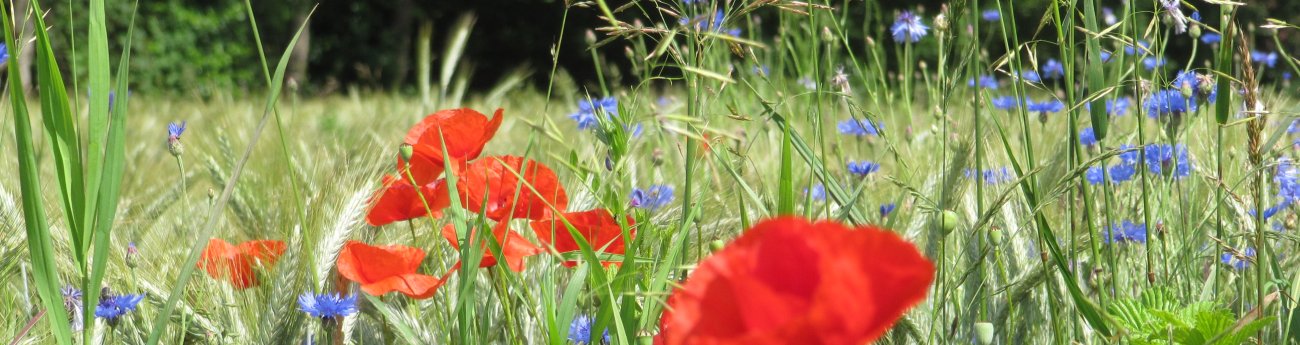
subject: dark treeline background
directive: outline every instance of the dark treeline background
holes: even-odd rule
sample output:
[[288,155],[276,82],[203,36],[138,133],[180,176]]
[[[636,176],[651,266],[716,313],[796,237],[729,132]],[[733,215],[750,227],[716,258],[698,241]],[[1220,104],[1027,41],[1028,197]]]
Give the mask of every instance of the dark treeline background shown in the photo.
[[[552,61],[550,51],[560,37],[566,2],[562,0],[321,0],[252,1],[253,10],[272,64],[313,6],[318,6],[292,63],[291,74],[306,91],[320,95],[351,87],[373,90],[408,92],[416,88],[416,38],[420,25],[433,25],[433,57],[437,59],[455,22],[463,13],[473,13],[477,18],[463,58],[473,65],[472,88],[491,87],[503,74],[525,64],[537,71],[548,71]],[[254,89],[264,85],[254,40],[243,0],[151,0],[138,3],[132,61],[132,87],[135,92],[207,94]],[[596,75],[584,38],[589,29],[603,26],[596,8],[570,7],[558,64],[581,84],[594,82]],[[851,20],[868,20],[873,32],[884,31],[898,9],[922,10],[926,23],[931,25],[940,5],[951,1],[920,1],[858,0],[832,2],[838,10],[849,10]],[[84,6],[70,7],[68,2],[46,1],[47,19],[67,65],[74,62],[70,33],[85,34]],[[1300,1],[1268,0],[1250,1],[1240,14],[1241,22],[1261,24],[1269,17],[1300,23]],[[108,10],[111,51],[120,51],[131,16],[132,1],[109,1]],[[1049,0],[1016,0],[1016,17],[1020,22],[1021,38],[1032,38]],[[618,68],[626,68],[622,44],[612,44],[601,49]],[[1193,5],[1204,8],[1207,23],[1217,27],[1217,7],[1193,0]],[[1261,49],[1275,50],[1274,44],[1261,33],[1255,35]],[[769,26],[777,17],[776,9],[757,12]],[[84,68],[66,68],[70,78],[84,79]],[[1191,46],[1170,44],[1171,57]],[[618,14],[620,19],[630,21],[639,11],[633,10]],[[545,73],[534,73],[534,83],[545,83]],[[1134,0],[1142,8],[1150,8],[1151,0]],[[1290,43],[1295,32],[1283,32],[1281,38]],[[981,1],[982,8],[994,8],[994,0]],[[1040,38],[1055,38],[1052,31],[1037,33]],[[609,0],[612,7],[620,6],[627,1]],[[759,27],[751,35],[771,34]],[[1119,1],[1104,3],[1119,10]],[[658,19],[642,18],[649,26]],[[866,49],[859,39],[854,49]],[[890,44],[880,44],[881,49],[893,49]],[[653,6],[644,0],[641,6]],[[1001,50],[997,44],[989,50]]]

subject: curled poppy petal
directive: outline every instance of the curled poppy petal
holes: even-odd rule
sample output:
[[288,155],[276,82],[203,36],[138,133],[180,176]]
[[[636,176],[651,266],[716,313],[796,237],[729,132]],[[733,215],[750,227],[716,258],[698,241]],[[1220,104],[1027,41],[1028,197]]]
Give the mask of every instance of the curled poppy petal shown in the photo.
[[362,290],[372,295],[379,296],[393,291],[397,291],[414,298],[420,299],[430,297],[446,280],[416,273],[425,255],[424,251],[418,248],[399,245],[373,246],[357,241],[348,241],[340,252],[336,266],[340,275],[361,285]]
[[863,344],[878,338],[908,309],[923,300],[934,275],[933,265],[910,244],[891,232],[872,227],[849,228],[834,222],[813,223],[799,218],[787,217],[761,222],[724,249],[703,261],[684,285],[670,296],[662,324],[660,344],[783,344],[792,342],[830,344]]
[[541,219],[551,216],[553,208],[562,212],[567,208],[567,196],[554,171],[540,163],[515,156],[493,156],[483,158],[471,163],[462,171],[457,172],[457,190],[463,206],[472,212],[484,214],[487,218],[499,221],[516,218]]
[[[524,267],[524,259],[529,256],[540,254],[542,249],[534,245],[518,233],[507,229],[508,221],[502,221],[493,227],[493,235],[495,240],[500,246],[507,267],[516,272],[522,271]],[[490,267],[495,265],[499,262],[487,243],[482,243],[483,256],[478,267]],[[459,240],[454,226],[449,224],[443,228],[442,233],[444,237],[454,248],[459,249]],[[479,238],[469,237],[478,242]]]
[[[501,123],[503,110],[498,108],[491,119],[475,110],[466,108],[458,109],[441,110],[427,116],[408,131],[404,141],[413,147],[413,153],[409,167],[418,184],[426,184],[431,182],[441,174],[449,161],[459,165],[479,157],[486,143],[495,135]],[[399,158],[398,168],[400,172],[407,167]],[[443,157],[444,148],[448,157]]]
[[429,210],[433,211],[435,217],[440,216],[442,210],[450,204],[445,188],[441,188],[442,179],[418,189],[413,187],[408,179],[402,179],[392,175],[386,175],[384,179],[384,187],[379,190],[374,198],[372,207],[367,215],[367,222],[374,227],[400,221],[417,218],[429,215]]
[[[552,246],[558,253],[580,251],[580,247],[572,234],[561,219],[566,220],[583,238],[591,247],[593,251],[614,254],[625,254],[625,247],[622,228],[608,210],[602,209],[596,209],[587,211],[563,213],[558,217],[551,218],[530,222],[530,226],[540,241],[545,245]],[[627,217],[626,222],[629,227],[634,226],[634,221],[631,217]],[[566,266],[575,266],[577,261],[565,261]],[[630,235],[635,237],[635,229],[630,229]]]
[[236,289],[246,289],[261,284],[254,271],[254,265],[259,263],[268,267],[272,266],[284,252],[285,246],[282,241],[261,240],[245,242],[237,246],[220,239],[212,238],[203,253],[197,266],[215,279],[229,281]]

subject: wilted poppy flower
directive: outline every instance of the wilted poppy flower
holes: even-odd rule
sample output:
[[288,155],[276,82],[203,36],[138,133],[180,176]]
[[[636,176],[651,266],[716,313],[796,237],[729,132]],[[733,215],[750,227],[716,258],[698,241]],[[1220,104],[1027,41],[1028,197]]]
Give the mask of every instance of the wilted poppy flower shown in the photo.
[[445,188],[438,188],[445,182],[440,179],[416,189],[407,179],[387,174],[384,178],[384,186],[375,197],[374,205],[367,215],[367,222],[374,226],[384,225],[389,223],[417,218],[429,215],[431,209],[435,217],[441,214],[441,210],[448,206],[450,200],[446,195]]
[[[491,156],[471,162],[463,171],[456,172],[458,194],[461,200],[461,206],[472,212],[484,214],[487,218],[499,221],[515,218],[534,219],[542,219],[551,216],[553,208],[562,212],[567,209],[567,196],[556,175],[551,169],[535,161],[522,158],[515,156]],[[444,198],[448,196],[446,185],[438,185],[437,195]]]
[[248,241],[235,246],[221,239],[213,238],[205,249],[197,266],[216,279],[230,281],[236,289],[244,289],[256,286],[260,283],[253,269],[253,265],[260,264],[266,266],[272,266],[284,252],[286,248],[283,241],[267,240],[260,240]]
[[[521,235],[507,228],[508,221],[502,221],[492,228],[494,239],[499,245],[507,267],[516,272],[522,271],[524,267],[524,258],[541,253],[542,249],[534,245]],[[470,237],[465,239],[479,242],[484,253],[478,267],[490,267],[496,265],[498,261],[490,247],[484,240],[477,237],[471,232]],[[455,227],[449,224],[443,228],[442,234],[455,249],[459,250],[460,244]],[[461,263],[457,263],[453,269],[459,268]]]
[[361,285],[362,291],[372,295],[379,296],[393,291],[397,291],[413,298],[421,299],[431,297],[445,281],[446,277],[440,279],[427,275],[416,273],[426,254],[422,249],[400,245],[373,246],[357,241],[349,241],[340,252],[337,262],[337,269],[343,277]]
[[908,309],[923,299],[933,279],[934,267],[912,245],[891,232],[869,226],[855,229],[833,222],[812,223],[800,218],[787,217],[760,222],[729,246],[701,262],[687,282],[670,296],[662,324],[660,344],[784,344],[788,343],[863,344],[878,338]]
[[[464,108],[438,111],[426,117],[409,130],[404,142],[412,146],[413,150],[410,165],[410,172],[417,184],[427,184],[432,182],[444,171],[448,161],[463,164],[478,157],[486,144],[495,134],[501,124],[503,109],[497,109],[492,118],[471,109]],[[399,156],[398,169],[404,172],[407,166]],[[443,157],[444,143],[447,156]]]
[[[543,244],[551,246],[559,253],[581,251],[578,243],[565,224],[565,220],[578,232],[594,251],[598,253],[621,254],[625,253],[625,246],[622,229],[616,220],[608,210],[601,209],[587,211],[564,213],[558,217],[530,222],[530,226]],[[573,260],[563,263],[567,266],[573,267],[580,261]],[[630,217],[626,217],[626,223],[629,227],[634,226],[634,220]],[[635,229],[630,229],[630,235],[635,237]],[[613,262],[604,262],[608,264]]]

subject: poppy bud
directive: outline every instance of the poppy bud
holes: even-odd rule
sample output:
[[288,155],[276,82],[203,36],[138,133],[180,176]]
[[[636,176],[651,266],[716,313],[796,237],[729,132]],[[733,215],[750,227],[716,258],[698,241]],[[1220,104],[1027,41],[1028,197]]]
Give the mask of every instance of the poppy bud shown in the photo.
[[993,324],[989,322],[977,322],[974,324],[974,328],[976,335],[976,337],[980,344],[987,345],[992,344],[995,331]]
[[399,148],[399,153],[401,158],[405,161],[410,161],[413,155],[413,145],[403,143]]
[[942,32],[947,30],[949,26],[949,21],[944,13],[941,13],[935,17],[935,26],[936,30]]
[[653,165],[657,167],[662,165],[664,162],[664,155],[662,150],[656,147],[652,152],[651,157]]
[[940,225],[943,235],[946,235],[950,233],[958,227],[959,223],[958,215],[954,212],[949,210],[943,210],[940,215]]
[[1201,29],[1199,25],[1191,25],[1188,29],[1188,33],[1191,38],[1195,39],[1200,37],[1202,33]]
[[207,196],[208,196],[210,202],[215,201],[216,197],[217,199],[217,194],[215,190],[211,188],[209,188],[207,192]]
[[613,171],[614,169],[614,163],[612,159],[607,155],[605,158],[604,162],[605,168],[609,171]]
[[709,243],[709,245],[711,252],[716,252],[722,250],[725,246],[725,242],[721,240],[714,240]]
[[591,45],[596,43],[597,42],[597,38],[593,30],[587,30],[585,33],[584,38],[587,44]]
[[994,245],[1001,245],[1003,241],[1003,235],[1001,230],[996,227],[994,227],[989,230],[989,238],[990,242]]
[[829,28],[824,26],[822,29],[821,34],[823,40],[827,42],[832,42],[832,43],[836,41],[835,38],[834,34],[831,32]]

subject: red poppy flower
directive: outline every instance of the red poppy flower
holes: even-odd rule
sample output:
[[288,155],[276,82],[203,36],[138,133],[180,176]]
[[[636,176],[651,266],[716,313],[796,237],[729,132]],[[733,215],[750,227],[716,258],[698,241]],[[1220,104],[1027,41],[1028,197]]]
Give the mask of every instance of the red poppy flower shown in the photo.
[[244,289],[260,285],[260,283],[254,271],[254,265],[260,264],[268,267],[272,266],[284,252],[286,248],[284,242],[271,240],[261,240],[247,241],[236,246],[220,239],[212,238],[201,256],[198,266],[212,277],[221,280],[228,280],[236,289]]
[[379,296],[393,291],[397,291],[413,298],[422,299],[431,297],[445,281],[447,277],[439,278],[416,273],[426,254],[422,249],[400,245],[373,246],[357,241],[349,241],[341,250],[336,264],[340,275],[361,285],[361,289],[368,294]]
[[[411,174],[417,184],[427,184],[434,181],[444,171],[448,161],[462,164],[479,156],[485,145],[495,134],[501,124],[503,110],[498,108],[491,119],[475,110],[463,108],[457,109],[442,110],[429,115],[410,129],[404,140],[406,144],[412,145],[413,151],[410,167]],[[398,168],[401,172],[406,166],[399,156]],[[443,157],[444,143],[448,157]]]
[[[492,228],[494,238],[501,246],[502,253],[507,267],[516,272],[522,271],[524,267],[524,258],[541,253],[542,249],[534,245],[519,234],[507,228],[508,221],[502,221]],[[479,267],[490,267],[496,265],[498,261],[488,245],[477,238],[471,238],[482,243],[483,255]],[[442,234],[455,249],[459,250],[459,243],[454,226],[449,224],[443,228]],[[457,262],[456,267],[461,265]]]
[[[581,251],[576,240],[561,219],[566,220],[584,239],[591,246],[593,251],[614,254],[621,254],[625,253],[622,229],[609,211],[604,209],[596,209],[588,211],[564,213],[557,217],[531,222],[530,225],[538,238],[543,244],[553,246],[557,252],[566,252]],[[570,267],[577,265],[577,259],[563,263]],[[626,221],[629,227],[634,226],[634,220],[627,216]],[[635,237],[635,229],[630,229],[631,235]],[[608,264],[613,262],[604,262]]]
[[[477,160],[469,164],[463,171],[457,172],[457,187],[462,206],[474,213],[483,213],[487,218],[499,221],[515,218],[542,219],[551,216],[553,207],[562,213],[567,207],[567,196],[556,175],[551,169],[535,161],[529,160],[515,156],[493,156]],[[440,186],[438,193],[446,195],[445,186]],[[519,182],[522,175],[524,183]]]
[[430,215],[429,210],[433,211],[432,216],[437,217],[441,216],[441,210],[448,206],[450,201],[444,188],[440,188],[443,182],[441,179],[424,186],[418,189],[423,198],[419,195],[408,179],[386,174],[384,178],[384,186],[374,198],[373,206],[367,215],[367,221],[370,225],[377,226],[388,224],[394,222],[412,219]]
[[852,229],[835,222],[812,223],[800,218],[786,217],[760,222],[729,246],[702,261],[687,282],[669,298],[658,343],[671,345],[688,344],[864,344],[878,338],[908,309],[923,300],[933,277],[934,267],[912,245],[891,232],[870,226]]

